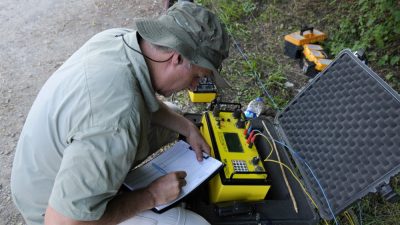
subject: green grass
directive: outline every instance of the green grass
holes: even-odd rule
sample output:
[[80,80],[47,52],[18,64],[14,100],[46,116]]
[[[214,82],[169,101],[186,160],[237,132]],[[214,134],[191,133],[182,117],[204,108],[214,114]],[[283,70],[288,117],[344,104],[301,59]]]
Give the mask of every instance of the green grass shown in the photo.
[[400,3],[396,0],[360,0],[356,1],[336,1],[329,4],[332,6],[337,5],[337,11],[341,14],[346,15],[339,19],[333,15],[327,17],[327,22],[332,25],[328,31],[332,34],[331,39],[327,44],[327,48],[335,55],[344,48],[349,48],[353,50],[363,49],[367,49],[367,58],[371,65],[384,75],[387,74],[384,78],[392,87],[398,91],[400,90],[400,76],[399,72],[400,66]]

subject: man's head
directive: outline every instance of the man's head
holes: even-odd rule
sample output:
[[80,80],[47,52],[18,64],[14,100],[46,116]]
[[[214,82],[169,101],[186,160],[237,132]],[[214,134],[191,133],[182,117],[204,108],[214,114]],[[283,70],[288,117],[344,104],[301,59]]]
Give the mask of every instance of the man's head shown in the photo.
[[190,2],[178,2],[168,10],[166,14],[155,20],[149,19],[143,19],[136,22],[138,32],[145,40],[154,44],[171,48],[178,52],[192,64],[208,70],[212,71],[217,86],[222,87],[227,87],[230,85],[218,74],[218,69],[221,65],[222,61],[228,56],[229,48],[229,38],[227,32],[214,14],[203,7]]

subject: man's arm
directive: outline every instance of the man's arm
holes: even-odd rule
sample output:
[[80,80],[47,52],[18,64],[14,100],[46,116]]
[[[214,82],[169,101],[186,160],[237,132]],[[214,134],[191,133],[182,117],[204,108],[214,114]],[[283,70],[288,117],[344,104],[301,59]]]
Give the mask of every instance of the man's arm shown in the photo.
[[181,115],[177,113],[172,110],[161,101],[160,101],[160,109],[154,113],[153,112],[152,119],[153,123],[170,129],[186,137],[186,141],[193,147],[196,153],[196,157],[200,162],[203,158],[202,151],[210,155],[210,148],[204,139],[196,125]]
[[186,173],[182,171],[177,172],[173,172],[161,177],[155,181],[146,188],[131,192],[125,192],[112,199],[108,204],[105,212],[99,220],[95,221],[78,221],[65,216],[49,206],[48,207],[45,214],[45,225],[56,225],[60,224],[71,225],[87,225],[91,224],[95,225],[112,224],[117,224],[141,212],[155,207],[155,206],[164,204],[177,198],[182,188],[186,183],[185,179]]

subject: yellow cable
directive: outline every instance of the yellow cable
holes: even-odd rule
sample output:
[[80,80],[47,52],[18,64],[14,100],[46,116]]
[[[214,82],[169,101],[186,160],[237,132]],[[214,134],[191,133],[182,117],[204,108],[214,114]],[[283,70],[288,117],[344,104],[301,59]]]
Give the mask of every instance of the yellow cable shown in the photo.
[[[317,210],[318,208],[318,207],[315,202],[311,196],[307,191],[304,186],[301,182],[300,180],[289,167],[285,164],[281,162],[274,160],[268,159],[270,160],[263,160],[266,162],[272,162],[277,163],[285,167],[292,175],[299,184],[304,192],[310,200],[315,207]],[[330,225],[329,224],[327,221],[323,219],[323,220],[326,225]]]
[[[298,207],[296,199],[294,195],[291,187],[288,181],[285,171],[282,166],[281,164],[280,167],[280,168],[286,185],[291,199],[293,204],[294,209],[298,214]],[[278,151],[274,140],[267,126],[263,120],[261,120],[262,123],[264,128],[266,131],[272,143],[276,154],[277,160],[277,161],[281,162],[280,155]]]
[[311,196],[307,191],[303,185],[300,180],[289,167],[285,164],[281,162],[275,160],[267,159],[263,161],[268,162],[273,162],[281,165],[285,167],[292,175],[299,184],[304,192],[311,201],[314,206],[318,209],[318,207],[314,201]]
[[344,212],[344,214],[345,216],[348,221],[349,221],[350,225],[355,225],[355,224],[351,216],[347,210]]
[[[307,191],[304,186],[301,182],[300,180],[290,168],[290,167],[283,163],[279,161],[274,160],[270,160],[269,158],[274,150],[277,151],[277,149],[272,148],[272,145],[268,137],[261,133],[260,133],[255,134],[263,137],[263,138],[267,140],[271,147],[271,151],[264,161],[267,162],[272,162],[277,163],[283,166],[290,171],[290,172],[295,179],[299,184],[301,187],[303,191],[307,196],[315,207],[317,210],[318,208],[318,207],[315,202]],[[326,225],[329,225],[329,223],[325,220],[323,219]]]
[[267,157],[265,158],[268,159],[271,157],[271,156],[274,150],[273,146],[271,142],[265,135],[261,133],[257,133],[257,134],[254,135],[257,136],[262,136],[266,139],[269,144],[271,150]]

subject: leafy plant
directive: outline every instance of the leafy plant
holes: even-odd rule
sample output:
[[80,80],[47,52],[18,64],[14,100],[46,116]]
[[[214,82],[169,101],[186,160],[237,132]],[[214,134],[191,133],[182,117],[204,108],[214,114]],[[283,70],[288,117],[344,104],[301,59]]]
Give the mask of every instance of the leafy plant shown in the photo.
[[[395,54],[400,54],[400,52],[395,52],[396,49],[399,50],[398,43],[400,36],[400,9],[399,2],[394,0],[358,0],[360,1],[340,2],[339,7],[341,13],[346,13],[346,16],[337,18],[338,17],[330,18],[336,20],[338,25],[331,32],[332,34],[331,39],[328,43],[328,47],[332,53],[336,54],[345,47],[355,50],[362,48],[378,52],[379,58],[384,58],[378,63],[381,65],[389,65],[390,61],[389,58],[393,57],[394,58],[391,65],[399,64],[399,55],[392,55]],[[377,58],[373,58],[375,61]]]

